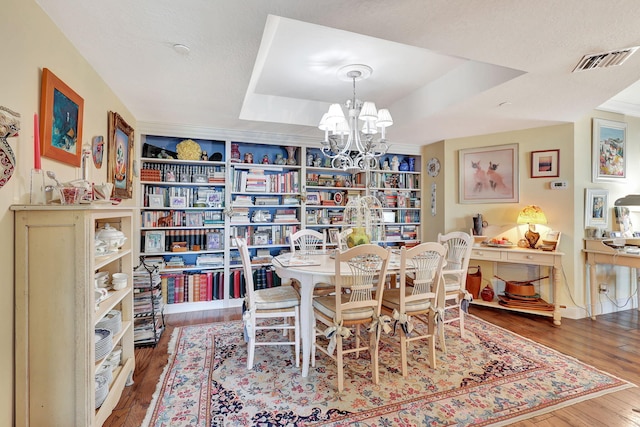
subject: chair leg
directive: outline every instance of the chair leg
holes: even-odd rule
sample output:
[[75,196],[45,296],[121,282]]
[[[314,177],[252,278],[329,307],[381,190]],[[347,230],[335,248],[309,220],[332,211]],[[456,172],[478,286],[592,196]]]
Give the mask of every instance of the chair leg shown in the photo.
[[374,384],[379,384],[379,344],[378,335],[376,331],[375,331],[369,334],[370,338],[369,350],[371,358],[371,364],[373,380]]
[[247,361],[247,369],[250,370],[253,368],[254,361],[255,345],[255,320],[254,318],[253,326],[249,334],[248,346],[247,347],[248,352]]
[[355,344],[357,350],[355,354],[357,359],[359,356],[360,350],[359,352],[360,344],[360,324],[356,325]]
[[460,334],[461,338],[464,338],[465,334],[464,322],[465,320],[465,314],[464,309],[463,311],[460,305],[459,306],[459,318]]
[[[428,342],[429,360],[429,364],[430,368],[435,369],[436,367],[435,344],[435,327],[433,322],[429,322],[428,327]],[[443,342],[443,348],[444,346],[444,340]],[[446,347],[445,350],[446,353]]]
[[409,342],[406,337],[403,331],[399,331],[400,337],[401,359],[401,365],[402,373],[403,377],[407,377],[408,373],[408,368],[407,355]]
[[295,346],[295,353],[296,367],[300,367],[300,318],[299,307],[295,307],[295,316],[294,320],[295,324],[294,332]]
[[344,388],[344,369],[343,362],[344,364],[343,357],[343,344],[342,337],[337,333],[336,342],[336,361],[337,367],[338,387],[338,391],[342,392]]

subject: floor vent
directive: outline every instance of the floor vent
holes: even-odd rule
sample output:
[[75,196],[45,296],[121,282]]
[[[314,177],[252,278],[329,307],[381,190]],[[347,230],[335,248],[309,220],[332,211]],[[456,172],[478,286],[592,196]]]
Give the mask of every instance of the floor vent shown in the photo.
[[633,47],[601,53],[586,55],[582,58],[572,72],[577,72],[600,68],[604,68],[622,65],[640,46]]

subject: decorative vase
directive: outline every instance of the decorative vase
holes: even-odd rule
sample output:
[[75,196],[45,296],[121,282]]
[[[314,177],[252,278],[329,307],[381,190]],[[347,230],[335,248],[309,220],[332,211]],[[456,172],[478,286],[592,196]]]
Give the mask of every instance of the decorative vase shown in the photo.
[[347,246],[350,248],[360,245],[370,243],[370,238],[366,233],[364,227],[356,227],[351,234],[347,237]]
[[404,160],[400,163],[399,170],[402,171],[409,171],[409,167],[408,163]]
[[231,146],[231,157],[230,161],[233,162],[237,162],[237,163],[241,162],[241,156],[239,148],[239,145],[236,143],[232,143]]
[[409,171],[413,172],[414,170],[415,172],[415,158],[411,157],[409,158],[408,159]]
[[286,149],[288,155],[287,162],[288,165],[296,165],[297,161],[295,155],[296,151],[296,147],[291,146],[287,146]]
[[483,301],[489,302],[493,301],[495,294],[493,289],[491,285],[489,284],[481,291],[480,295]]

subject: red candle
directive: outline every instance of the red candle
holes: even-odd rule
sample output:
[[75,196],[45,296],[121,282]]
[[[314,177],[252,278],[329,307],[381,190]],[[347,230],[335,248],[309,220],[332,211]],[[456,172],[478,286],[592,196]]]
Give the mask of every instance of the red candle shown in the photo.
[[41,170],[40,144],[39,131],[39,125],[37,112],[34,116],[34,169]]

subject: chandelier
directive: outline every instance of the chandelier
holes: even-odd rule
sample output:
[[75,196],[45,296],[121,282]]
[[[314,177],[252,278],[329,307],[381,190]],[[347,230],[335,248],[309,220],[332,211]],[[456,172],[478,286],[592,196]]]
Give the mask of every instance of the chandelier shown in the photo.
[[355,87],[356,82],[368,78],[372,72],[372,68],[366,65],[356,64],[342,67],[338,72],[338,77],[342,80],[353,82],[353,98],[346,101],[343,107],[337,103],[331,105],[327,113],[323,115],[318,128],[326,133],[321,148],[323,155],[332,159],[331,163],[333,168],[339,168],[352,173],[378,168],[379,158],[387,152],[389,147],[385,134],[385,128],[394,124],[388,109],[376,110],[375,102],[363,102],[357,99]]

